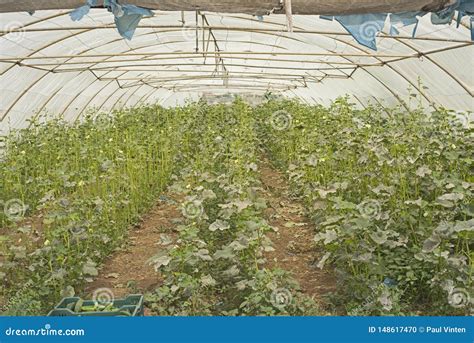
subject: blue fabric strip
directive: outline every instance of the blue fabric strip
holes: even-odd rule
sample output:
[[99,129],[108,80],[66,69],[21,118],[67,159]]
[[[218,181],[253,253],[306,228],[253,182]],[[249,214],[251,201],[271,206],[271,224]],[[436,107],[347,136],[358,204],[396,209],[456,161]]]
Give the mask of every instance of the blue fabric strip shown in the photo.
[[[342,16],[327,16],[321,15],[320,18],[326,20],[331,20],[336,19],[355,39],[360,44],[374,50],[377,50],[376,41],[376,37],[383,29],[388,13],[380,13],[378,14],[348,15]],[[114,15],[114,20],[118,31],[122,37],[131,40],[141,20],[145,16],[154,16],[151,10],[128,4],[121,4],[116,0],[104,0],[104,7]],[[458,10],[457,23],[458,28],[463,17],[467,15],[471,16],[471,39],[474,40],[474,33],[472,28],[474,15],[474,0],[456,0],[453,4],[435,13],[431,13],[431,22],[435,25],[442,25],[449,24],[453,19]],[[415,36],[418,25],[418,17],[426,14],[426,12],[418,11],[413,12],[407,12],[390,14],[389,18],[390,22],[390,35],[398,35],[399,31],[395,25],[407,26],[415,24],[412,36]],[[91,7],[98,6],[98,0],[87,0],[85,4],[71,12],[70,16],[73,21],[78,21],[88,14]],[[263,20],[262,16],[257,19]]]
[[[121,36],[129,40],[131,40],[139,23],[144,16],[153,16],[153,11],[133,5],[124,4],[124,5],[119,4],[116,0],[104,0],[104,7],[114,15],[114,19],[117,29]],[[88,14],[91,8],[98,5],[98,0],[88,0],[85,5],[78,8],[71,12],[70,16],[73,21],[78,21],[82,20],[84,16]]]
[[362,15],[358,15],[336,16],[335,19],[355,38],[358,43],[367,47],[374,50],[377,50],[376,43],[376,37],[378,33],[382,31],[387,14],[366,14]]

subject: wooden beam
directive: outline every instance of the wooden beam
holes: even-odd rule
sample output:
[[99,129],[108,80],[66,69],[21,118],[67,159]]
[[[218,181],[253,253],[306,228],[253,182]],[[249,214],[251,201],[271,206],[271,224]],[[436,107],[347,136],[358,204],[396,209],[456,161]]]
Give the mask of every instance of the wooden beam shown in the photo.
[[[368,0],[330,0],[292,0],[292,8],[293,14],[332,14],[337,15],[363,13],[391,13],[422,10],[427,11],[436,11],[442,9],[450,0],[404,0],[390,1]],[[272,12],[284,13],[284,9],[279,0],[196,0],[179,1],[171,0],[127,0],[127,3],[151,9],[166,11],[204,11],[230,13],[265,14]],[[35,10],[72,9],[84,5],[85,0],[7,0],[0,3],[0,12],[19,12]],[[103,1],[99,0],[99,5],[103,6]]]
[[[61,68],[55,69],[54,73],[67,72],[74,72],[86,70],[97,71],[114,70],[121,71],[125,70],[121,68],[127,68],[127,70],[134,71],[134,68],[148,68],[148,70],[154,70],[149,67],[179,67],[183,66],[202,67],[214,67],[214,65],[208,65],[197,63],[181,63],[159,64],[141,64],[135,63],[135,64],[115,66],[116,67],[105,67],[83,68]],[[245,69],[247,68],[252,69],[265,69],[288,70],[301,70],[308,71],[331,70],[351,70],[357,67],[356,66],[340,67],[332,67],[314,68],[274,66],[269,65],[265,65],[241,64],[234,63],[230,64],[226,64],[227,67],[237,67]]]
[[[286,73],[260,72],[252,72],[232,71],[230,75],[239,75],[253,77],[284,77],[307,78],[316,80],[324,76],[331,78],[333,77],[336,78],[342,77],[342,75],[329,74],[321,72],[320,74],[311,74],[306,72],[302,73]],[[162,69],[160,70],[153,70],[157,74],[148,74],[143,77],[135,77],[136,78],[145,80],[148,78],[164,77],[162,78],[179,77],[206,76],[217,74],[209,74],[209,72],[201,70],[194,70],[190,69],[186,70],[170,70]],[[113,77],[111,76],[106,76],[111,73],[108,71],[102,75],[96,77],[101,80],[111,79],[116,80],[116,79],[123,80],[122,76]],[[126,78],[135,79],[133,77],[125,76]],[[167,74],[168,73],[173,73],[173,75]]]
[[[123,78],[119,77],[115,78],[111,77],[99,77],[99,81],[142,81],[153,82],[157,81],[162,82],[181,81],[201,79],[209,79],[221,80],[222,78],[218,75],[203,74],[205,75],[178,76],[172,77],[166,77],[158,76],[154,77],[150,75],[145,77],[125,77]],[[230,74],[228,77],[230,79],[246,79],[250,80],[259,79],[265,79],[291,81],[301,81],[305,80],[311,82],[318,82],[317,78],[320,78],[324,76],[297,75],[290,75],[292,74],[278,76],[270,74],[266,75],[254,75],[242,76]],[[343,76],[333,77],[329,76],[324,77],[331,78],[348,78]]]
[[262,85],[250,84],[230,84],[226,86],[218,84],[194,83],[190,83],[192,84],[182,85],[160,86],[160,88],[172,90],[181,89],[192,89],[198,87],[214,88],[229,89],[250,89],[254,88],[273,89],[288,89],[305,88],[294,85],[269,84]]
[[[135,59],[137,58],[118,60],[95,60],[87,61],[67,62],[45,63],[19,63],[20,66],[38,67],[51,66],[77,65],[98,64],[115,64],[135,62],[151,62],[171,60],[172,61],[202,59],[206,56],[195,55],[193,56],[185,56],[163,57],[153,57],[145,59]],[[226,58],[224,59],[247,61],[261,61],[275,63],[296,63],[341,65],[362,66],[381,66],[384,64],[380,62],[374,63],[341,62],[336,61],[291,59],[260,58],[256,57],[224,56],[220,55],[221,59]],[[115,65],[118,67],[121,65]],[[212,65],[208,63],[207,65]]]
[[[331,15],[363,14],[372,13],[392,13],[412,11],[437,11],[445,7],[449,0],[403,0],[391,1],[369,0],[353,0],[349,1],[345,0],[292,0],[292,10],[293,14],[308,15],[314,14]],[[278,11],[275,13],[284,13],[284,11]]]
[[[192,81],[201,80],[222,82],[223,80],[219,76],[211,75],[201,75],[197,76],[189,76],[170,78],[163,78],[159,77],[153,78],[149,77],[145,78],[107,78],[100,80],[135,81],[121,84],[121,88],[128,88],[143,84],[155,85],[162,84],[169,86],[174,85],[190,85],[189,84],[178,83],[182,81]],[[250,83],[265,84],[274,84],[276,80],[281,85],[289,84],[287,85],[294,85],[295,82],[304,86],[308,83],[318,83],[324,77],[320,76],[319,79],[314,78],[308,79],[303,76],[286,77],[264,76],[254,77],[256,76],[243,76],[229,75],[228,79],[241,81],[239,80],[253,81]],[[282,83],[287,82],[289,83]]]
[[228,58],[232,58],[232,56],[248,56],[256,55],[259,56],[302,56],[315,57],[319,56],[326,57],[361,57],[368,58],[372,57],[385,58],[403,58],[418,57],[418,54],[406,54],[402,55],[398,54],[385,54],[355,53],[340,53],[328,51],[326,52],[317,52],[313,53],[309,52],[272,52],[244,51],[240,52],[228,51],[215,52],[211,51],[197,54],[195,52],[185,51],[179,51],[175,52],[155,52],[145,53],[127,52],[111,54],[91,54],[69,55],[45,55],[17,57],[4,57],[0,58],[0,62],[5,62],[29,60],[70,59],[78,58],[82,59],[87,58],[114,57],[159,56],[195,56],[224,55]]

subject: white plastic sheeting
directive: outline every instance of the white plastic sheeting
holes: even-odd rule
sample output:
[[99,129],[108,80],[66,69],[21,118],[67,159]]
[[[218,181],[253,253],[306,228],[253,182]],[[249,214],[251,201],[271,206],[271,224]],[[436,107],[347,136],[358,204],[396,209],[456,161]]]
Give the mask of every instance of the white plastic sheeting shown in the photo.
[[243,93],[262,94],[268,91],[290,97],[297,97],[308,103],[327,104],[336,97],[349,94],[353,102],[365,107],[368,103],[378,103],[389,106],[402,103],[407,106],[415,102],[413,94],[417,94],[426,107],[440,106],[459,111],[474,111],[474,47],[471,41],[467,18],[458,29],[454,25],[432,26],[427,15],[421,19],[415,39],[410,39],[412,27],[402,28],[399,36],[380,35],[377,40],[378,51],[374,52],[358,44],[338,23],[321,19],[317,16],[294,16],[294,33],[287,33],[285,15],[270,15],[262,22],[250,15],[234,14],[200,13],[196,27],[195,12],[186,12],[183,19],[181,12],[155,12],[155,17],[143,19],[132,41],[121,39],[113,24],[113,17],[104,9],[94,9],[81,22],[72,22],[66,10],[38,11],[32,16],[26,13],[0,13],[1,30],[0,37],[0,135],[12,128],[25,127],[31,117],[43,112],[64,115],[69,121],[77,120],[91,109],[105,111],[145,103],[159,103],[167,107],[183,103],[188,99],[197,99],[204,93]]

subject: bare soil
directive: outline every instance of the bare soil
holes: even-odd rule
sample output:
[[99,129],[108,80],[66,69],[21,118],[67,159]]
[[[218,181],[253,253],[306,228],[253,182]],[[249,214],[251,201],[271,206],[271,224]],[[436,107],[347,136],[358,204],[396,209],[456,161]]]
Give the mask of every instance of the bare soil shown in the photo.
[[[115,298],[123,297],[131,293],[145,293],[152,290],[161,283],[160,274],[149,264],[149,260],[161,250],[165,247],[161,244],[163,235],[165,235],[174,240],[176,235],[173,229],[182,218],[179,203],[175,201],[169,196],[161,196],[166,200],[160,201],[156,205],[129,234],[129,240],[126,247],[114,253],[105,263],[100,270],[99,275],[94,281],[87,286],[85,292],[91,296],[95,290],[102,288],[107,288],[111,290]],[[149,314],[149,311],[145,310],[145,315]]]
[[267,253],[268,267],[279,267],[290,272],[300,285],[301,291],[315,300],[321,307],[325,307],[324,295],[335,290],[336,281],[333,275],[328,272],[317,267],[317,263],[324,253],[316,248],[313,240],[317,229],[305,214],[304,206],[289,195],[289,187],[283,175],[273,167],[267,159],[263,159],[260,165],[261,179],[264,190],[264,196],[269,206],[265,213],[266,219],[272,227],[276,228],[277,232],[268,234],[275,250]]
[[[300,284],[302,292],[314,298],[320,306],[324,308],[324,295],[334,290],[335,286],[335,279],[331,274],[316,267],[317,262],[323,253],[315,248],[313,241],[315,230],[313,223],[305,216],[303,205],[290,197],[288,184],[282,174],[272,167],[268,160],[264,159],[259,167],[263,186],[262,195],[266,200],[269,207],[264,214],[270,225],[277,229],[276,233],[269,234],[275,250],[267,253],[268,267],[277,267],[289,271]],[[160,201],[142,220],[130,233],[127,246],[111,255],[102,267],[97,278],[87,286],[86,292],[90,297],[94,291],[100,288],[109,288],[117,299],[132,293],[145,293],[156,288],[162,281],[160,276],[147,261],[165,247],[161,243],[162,235],[166,234],[174,241],[176,237],[175,228],[183,218],[179,206],[179,201],[174,201],[172,195],[164,195],[165,201]],[[150,311],[145,310],[145,315],[150,315]]]

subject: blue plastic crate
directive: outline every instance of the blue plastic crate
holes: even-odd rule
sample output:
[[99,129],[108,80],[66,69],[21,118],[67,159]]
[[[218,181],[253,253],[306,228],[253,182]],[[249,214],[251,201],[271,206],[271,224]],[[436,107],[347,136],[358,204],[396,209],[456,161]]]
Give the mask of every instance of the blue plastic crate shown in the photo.
[[[114,311],[108,311],[86,312],[77,313],[68,308],[68,305],[72,303],[74,304],[82,298],[77,297],[69,297],[62,299],[60,303],[47,315],[50,316],[127,316],[122,312],[125,311],[129,312],[131,316],[144,316],[144,304],[143,295],[139,294],[134,294],[122,299],[113,300],[113,307],[118,309]],[[94,306],[95,302],[92,300],[84,300],[83,306]]]

